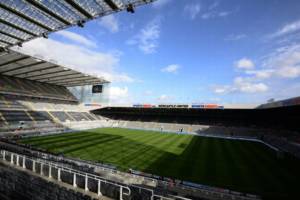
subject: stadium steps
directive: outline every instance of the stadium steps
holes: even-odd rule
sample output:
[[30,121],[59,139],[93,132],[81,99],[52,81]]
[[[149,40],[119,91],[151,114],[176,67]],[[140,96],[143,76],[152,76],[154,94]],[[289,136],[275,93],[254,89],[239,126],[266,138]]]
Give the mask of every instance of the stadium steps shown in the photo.
[[34,118],[32,117],[28,111],[25,111],[25,112],[29,117],[32,121],[32,122],[36,122]]
[[70,113],[66,112],[64,113],[71,119],[73,120],[71,121],[77,121]]

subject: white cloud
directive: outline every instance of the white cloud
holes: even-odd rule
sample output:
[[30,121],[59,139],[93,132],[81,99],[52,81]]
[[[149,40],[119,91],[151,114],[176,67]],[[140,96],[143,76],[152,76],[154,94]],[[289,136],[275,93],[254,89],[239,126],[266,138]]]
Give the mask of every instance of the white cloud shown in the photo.
[[271,35],[271,37],[277,37],[281,36],[295,32],[300,31],[300,20],[296,21],[295,21],[291,23],[287,24],[279,29],[278,31]]
[[241,77],[236,77],[234,81],[234,86],[241,92],[251,93],[262,92],[266,92],[268,90],[268,86],[266,84],[262,83],[253,83],[250,81],[246,79]]
[[161,94],[163,95],[159,96],[157,100],[160,102],[166,102],[171,100],[173,98],[165,94]]
[[202,19],[207,20],[205,19],[210,19],[220,17],[225,17],[231,14],[233,12],[225,11],[218,12],[216,11],[210,11],[203,13],[201,16]]
[[211,10],[213,10],[219,6],[219,2],[217,1],[216,1],[210,5],[208,9]]
[[219,17],[225,17],[231,14],[234,11],[221,11],[217,8],[219,8],[219,4],[221,4],[217,1],[216,1],[210,5],[207,9],[205,9],[201,15],[201,18],[205,20]]
[[159,8],[160,8],[164,6],[170,2],[172,0],[159,0],[155,1],[152,5],[154,6],[152,7]]
[[144,93],[144,95],[149,96],[153,94],[153,91],[149,90],[146,90]]
[[119,31],[119,25],[118,21],[114,15],[110,15],[102,17],[100,21],[100,25],[107,29],[112,33],[115,33]]
[[70,40],[79,44],[82,44],[88,47],[96,47],[96,44],[92,41],[83,36],[76,33],[74,33],[69,31],[63,30],[56,33],[57,34],[66,38]]
[[235,67],[239,69],[253,69],[255,66],[252,60],[251,60],[247,58],[243,58],[235,62]]
[[222,85],[224,86],[220,85],[218,86],[214,86],[213,89],[214,93],[219,94],[225,94],[231,92],[232,92],[232,87],[229,85]]
[[39,55],[46,59],[50,60],[56,60],[60,64],[64,66],[68,67],[81,72],[105,78],[110,81],[123,82],[131,82],[134,80],[126,74],[116,72],[116,69],[119,64],[119,53],[112,53],[102,52],[91,50],[86,48],[81,45],[72,44],[68,44],[50,39],[39,38],[34,40],[24,43],[22,48],[14,48],[30,55]]
[[285,66],[287,67],[283,67],[277,70],[276,73],[279,76],[283,78],[296,78],[300,76],[300,66],[295,67],[291,66]]
[[218,13],[219,18],[220,17],[224,17],[228,16],[231,12],[227,11],[222,11]]
[[161,69],[162,72],[171,73],[176,74],[178,71],[180,67],[180,66],[176,64],[171,64],[173,65],[169,65],[166,67]]
[[247,70],[245,73],[249,75],[254,75],[255,77],[256,78],[261,79],[265,79],[269,78],[273,75],[274,71],[275,70],[269,69],[264,69],[260,70]]
[[247,35],[245,34],[238,34],[236,35],[232,34],[228,36],[225,38],[225,41],[235,41],[243,39],[247,37]]
[[187,4],[184,8],[184,12],[187,16],[188,15],[189,18],[193,20],[194,19],[195,19],[200,12],[201,8],[201,7],[200,3],[195,3],[197,4]]
[[155,19],[148,23],[144,28],[139,31],[139,33],[132,38],[126,42],[129,45],[137,45],[140,50],[146,54],[150,54],[155,53],[158,46],[158,40],[160,36],[160,20],[159,18],[155,18]]
[[128,105],[132,104],[132,96],[130,95],[128,87],[125,86],[121,87],[115,86],[111,86],[109,89],[109,99],[110,105],[119,106],[130,106]]
[[281,47],[275,50],[272,54],[268,55],[266,59],[263,62],[263,66],[267,69],[273,71],[272,76],[269,77],[290,78],[296,78],[300,76],[300,44],[296,44],[296,45],[292,44],[287,46]]
[[242,93],[262,93],[268,91],[269,87],[266,84],[262,83],[253,82],[251,79],[242,77],[236,77],[234,80],[233,84],[231,85],[215,86],[213,89],[214,93],[219,94],[226,94],[235,92]]
[[110,99],[113,100],[117,100],[121,98],[125,98],[128,97],[129,93],[128,95],[128,88],[126,87],[118,87],[112,86],[114,87],[110,87],[109,91]]

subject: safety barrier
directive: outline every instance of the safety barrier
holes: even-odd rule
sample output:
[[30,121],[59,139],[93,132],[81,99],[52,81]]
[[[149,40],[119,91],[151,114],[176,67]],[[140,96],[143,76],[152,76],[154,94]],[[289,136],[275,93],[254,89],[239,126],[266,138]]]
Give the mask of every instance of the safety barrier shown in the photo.
[[[129,197],[132,193],[131,187],[140,191],[147,191],[150,195],[150,200],[171,200],[175,198],[167,197],[155,194],[154,190],[134,185],[122,185],[102,178],[98,176],[93,174],[87,173],[64,166],[53,162],[44,160],[42,159],[34,158],[23,155],[5,150],[0,150],[0,160],[22,168],[38,174],[42,176],[56,180],[60,182],[66,183],[71,185],[75,188],[80,188],[90,192],[95,192],[99,197],[103,195],[101,191],[101,187],[112,186],[118,189],[119,195],[119,200],[124,200],[125,195]],[[67,173],[71,176],[72,181],[66,181],[66,179],[62,178],[64,173]],[[92,187],[91,180],[96,184],[96,189],[93,190],[89,187]],[[190,200],[190,199],[182,197],[177,196],[176,199],[181,200]],[[79,179],[84,179],[84,184],[79,184]],[[65,178],[67,174],[64,174]]]
[[[109,184],[107,185],[113,186],[119,188],[119,199],[122,200],[124,196],[130,196],[131,190],[129,187],[105,180],[95,175],[87,173],[80,172],[80,171],[58,165],[58,164],[43,160],[30,158],[26,156],[10,152],[5,150],[1,150],[1,158],[4,162],[8,162],[12,165],[14,165],[41,175],[50,178],[52,178],[60,182],[69,183],[62,180],[61,174],[64,172],[71,174],[73,178],[72,184],[74,188],[80,187],[77,184],[77,179],[80,177],[84,178],[84,185],[83,189],[86,191],[94,192],[89,190],[89,181],[93,180],[97,182],[97,195],[102,196],[101,190],[101,186]],[[49,172],[46,175],[45,171]]]

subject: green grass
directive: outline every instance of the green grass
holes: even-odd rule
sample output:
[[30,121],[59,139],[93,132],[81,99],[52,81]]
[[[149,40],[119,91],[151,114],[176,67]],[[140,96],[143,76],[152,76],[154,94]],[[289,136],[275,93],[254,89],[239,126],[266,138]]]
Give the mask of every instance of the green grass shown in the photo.
[[201,137],[189,135],[168,134],[158,132],[134,130],[114,128],[104,128],[100,129],[95,129],[78,133],[72,133],[39,137],[25,138],[21,142],[56,153],[62,153],[66,156],[88,160],[113,164],[121,170],[126,170],[130,168],[162,176],[175,178],[207,185],[227,188],[238,191],[259,194],[271,199],[286,199],[296,195],[298,192],[300,177],[300,161],[289,158],[278,159],[275,152],[262,144],[253,142]]

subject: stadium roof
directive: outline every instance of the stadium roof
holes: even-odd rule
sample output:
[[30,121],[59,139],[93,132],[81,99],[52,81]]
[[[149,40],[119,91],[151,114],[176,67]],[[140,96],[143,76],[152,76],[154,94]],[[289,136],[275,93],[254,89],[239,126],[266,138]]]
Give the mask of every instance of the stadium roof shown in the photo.
[[0,52],[0,74],[15,77],[47,83],[69,87],[76,86],[97,84],[108,83],[105,79],[85,74],[71,69],[60,65],[27,55],[17,52],[10,50],[8,51]]
[[10,47],[14,45],[20,45],[24,42],[37,37],[46,37],[47,39],[49,33],[72,26],[77,25],[82,27],[87,21],[119,11],[126,10],[133,13],[135,7],[141,5],[153,2],[154,0],[0,0],[0,48]]

